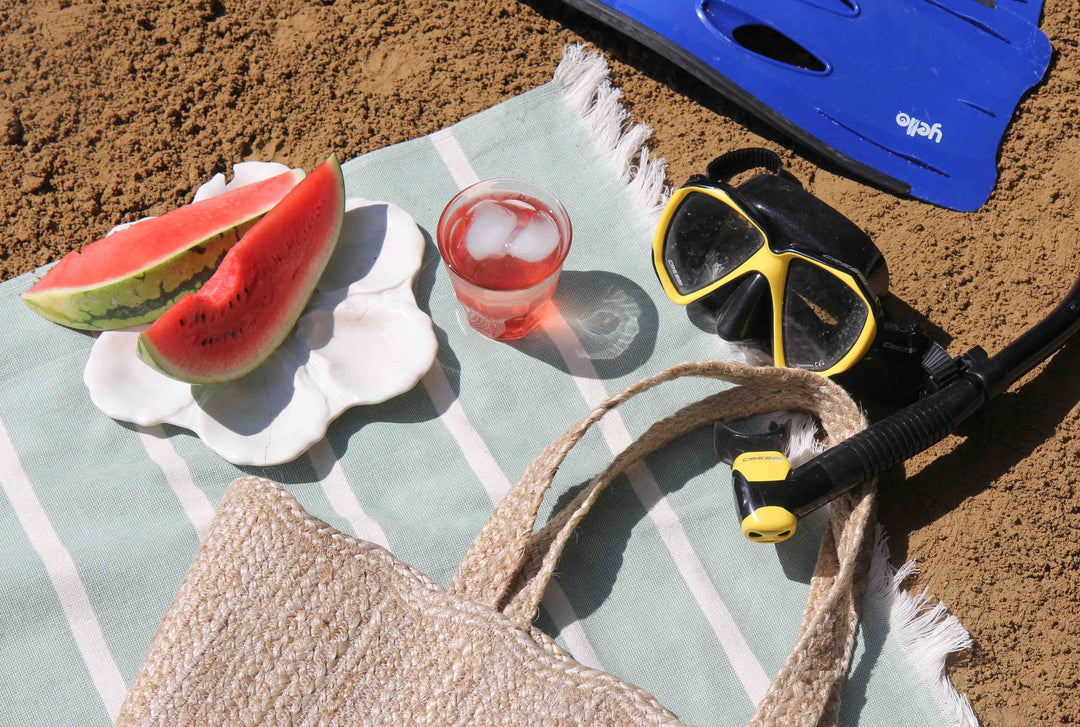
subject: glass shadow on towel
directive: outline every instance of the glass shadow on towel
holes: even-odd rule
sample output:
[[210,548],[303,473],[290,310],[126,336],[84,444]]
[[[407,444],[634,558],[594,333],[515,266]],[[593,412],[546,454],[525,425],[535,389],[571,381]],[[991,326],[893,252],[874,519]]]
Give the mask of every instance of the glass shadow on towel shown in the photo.
[[[603,270],[580,271],[563,270],[554,301],[558,311],[577,339],[600,379],[610,379],[629,374],[650,357],[654,349],[659,323],[657,310],[650,296],[638,284],[623,276]],[[546,321],[538,331],[511,344],[517,349],[566,373],[570,373],[566,362],[552,343],[542,332],[549,325]]]

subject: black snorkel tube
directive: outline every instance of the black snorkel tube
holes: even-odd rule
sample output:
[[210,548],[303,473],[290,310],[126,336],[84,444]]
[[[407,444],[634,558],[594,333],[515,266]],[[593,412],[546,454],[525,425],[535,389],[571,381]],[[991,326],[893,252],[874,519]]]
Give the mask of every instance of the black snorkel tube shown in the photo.
[[[978,347],[953,360],[938,379],[931,393],[787,473],[785,478],[774,477],[777,470],[758,464],[769,455],[775,460],[777,452],[758,452],[734,457],[733,472],[735,496],[744,535],[756,542],[780,542],[795,532],[795,520],[944,439],[954,428],[1068,342],[1080,329],[1080,279],[1061,304],[1047,316],[992,358]],[[721,424],[717,427],[717,449],[721,455]]]

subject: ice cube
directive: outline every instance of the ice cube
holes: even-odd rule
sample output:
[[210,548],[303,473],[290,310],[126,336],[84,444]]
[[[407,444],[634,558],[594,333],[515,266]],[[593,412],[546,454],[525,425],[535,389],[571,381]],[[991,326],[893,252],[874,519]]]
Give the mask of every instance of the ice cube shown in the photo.
[[511,198],[501,200],[501,204],[506,207],[526,216],[525,221],[526,221],[537,212],[537,208],[526,200]]
[[517,215],[494,200],[482,200],[470,211],[469,226],[466,232],[465,246],[470,256],[477,260],[483,259],[497,255],[504,254],[507,241],[517,225]]
[[528,262],[537,262],[551,255],[558,246],[560,237],[558,228],[553,220],[546,213],[537,213],[527,225],[509,241],[509,253],[513,256]]

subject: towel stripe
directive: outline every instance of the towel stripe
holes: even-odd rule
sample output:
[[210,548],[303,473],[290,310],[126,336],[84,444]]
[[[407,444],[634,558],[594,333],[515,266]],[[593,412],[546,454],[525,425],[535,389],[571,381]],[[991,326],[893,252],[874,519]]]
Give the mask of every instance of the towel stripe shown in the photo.
[[[483,439],[469,421],[440,365],[436,363],[421,381],[439,414],[440,419],[458,445],[470,467],[480,481],[493,505],[501,502],[509,490],[511,483],[494,458]],[[600,669],[600,663],[565,594],[560,588],[549,588],[543,598],[544,607],[552,618],[566,642],[569,650],[576,660],[585,665]]]
[[[704,569],[676,514],[667,501],[651,473],[642,462],[627,470],[627,476],[635,493],[647,510],[650,518],[656,526],[679,571],[712,628],[749,697],[756,706],[768,690],[770,681]],[[610,396],[578,339],[563,316],[553,309],[543,320],[544,330],[555,344],[587,405],[593,409]],[[618,411],[614,409],[597,423],[612,454],[617,455],[632,443],[632,438]]]
[[482,484],[492,502],[497,503],[502,500],[510,489],[510,482],[494,458],[482,437],[471,424],[440,365],[436,363],[422,379],[423,385],[438,413],[440,419],[462,451],[467,462]]
[[139,438],[151,459],[162,471],[169,486],[175,494],[188,518],[195,528],[200,544],[204,541],[209,532],[215,512],[212,503],[202,490],[195,486],[190,470],[185,462],[176,452],[160,425],[138,427]]
[[566,642],[571,654],[581,664],[599,670],[603,668],[569,600],[561,586],[554,579],[549,581],[542,598],[543,607],[553,621]]
[[57,535],[24,470],[4,424],[0,420],[0,484],[11,503],[18,519],[32,546],[41,559],[56,592],[84,663],[112,721],[116,720],[126,693],[125,683],[105,638],[83,582],[69,553]]
[[[472,426],[440,367],[437,363],[423,380],[428,393],[440,414],[440,418],[447,427],[464,454],[471,467],[480,479],[493,504],[500,503],[510,488],[510,483],[480,435]],[[549,587],[543,597],[544,607],[555,622],[575,659],[585,665],[599,669],[601,665],[567,597],[561,589]],[[435,149],[457,185],[462,188],[478,182],[479,178],[450,128],[446,128],[430,135]]]
[[464,188],[480,181],[478,176],[454,135],[451,126],[429,135],[439,156],[459,188]]
[[347,481],[336,455],[327,439],[323,438],[309,449],[308,454],[325,494],[336,514],[348,521],[353,529],[355,536],[391,550],[389,542],[381,526],[366,514]]

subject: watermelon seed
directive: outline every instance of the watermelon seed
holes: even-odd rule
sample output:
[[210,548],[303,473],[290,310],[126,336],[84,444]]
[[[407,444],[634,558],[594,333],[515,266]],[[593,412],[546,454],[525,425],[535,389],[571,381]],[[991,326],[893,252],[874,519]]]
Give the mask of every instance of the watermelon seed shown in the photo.
[[201,321],[205,322],[206,318],[206,316],[204,312],[202,315],[201,313]]
[[183,327],[185,323],[184,319],[182,317],[179,321],[181,327]]

